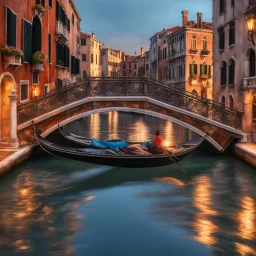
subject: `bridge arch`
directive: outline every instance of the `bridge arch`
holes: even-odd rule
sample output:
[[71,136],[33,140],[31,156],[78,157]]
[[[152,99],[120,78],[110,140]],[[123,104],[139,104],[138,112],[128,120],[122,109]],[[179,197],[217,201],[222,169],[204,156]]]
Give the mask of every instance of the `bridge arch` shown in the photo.
[[114,111],[118,111],[134,113],[145,114],[151,116],[152,116],[175,123],[188,129],[203,137],[219,151],[224,151],[223,147],[220,144],[205,133],[199,129],[182,121],[170,116],[158,113],[153,111],[142,109],[133,108],[125,107],[111,107],[107,108],[103,108],[89,111],[81,113],[71,117],[69,117],[58,124],[56,124],[51,127],[45,131],[41,136],[46,137],[57,129],[58,129],[58,125],[63,126],[74,121],[94,114],[111,112]]

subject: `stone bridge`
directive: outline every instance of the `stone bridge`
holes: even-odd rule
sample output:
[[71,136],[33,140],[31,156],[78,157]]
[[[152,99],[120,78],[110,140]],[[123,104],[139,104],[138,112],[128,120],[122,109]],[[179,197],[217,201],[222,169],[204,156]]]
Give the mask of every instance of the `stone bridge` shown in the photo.
[[180,91],[176,88],[158,82],[143,78],[91,78],[60,90],[40,99],[27,103],[19,105],[17,110],[18,122],[18,136],[21,145],[33,143],[34,137],[32,126],[32,119],[36,124],[37,128],[46,136],[57,129],[57,123],[63,125],[82,117],[88,115],[95,113],[110,111],[125,111],[143,113],[159,117],[176,123],[188,128],[206,138],[214,147],[220,151],[224,151],[234,139],[246,140],[246,135],[241,131],[242,119],[242,113],[226,108],[215,102],[197,97],[188,92]]

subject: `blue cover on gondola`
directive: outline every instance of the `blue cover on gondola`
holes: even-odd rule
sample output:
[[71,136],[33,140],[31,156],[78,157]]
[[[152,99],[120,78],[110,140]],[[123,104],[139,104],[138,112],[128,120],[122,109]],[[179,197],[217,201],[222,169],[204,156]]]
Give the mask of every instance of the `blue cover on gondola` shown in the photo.
[[102,141],[96,139],[92,139],[90,144],[93,146],[99,147],[105,149],[111,149],[117,151],[120,149],[118,148],[124,148],[128,146],[129,144],[125,141],[108,142]]

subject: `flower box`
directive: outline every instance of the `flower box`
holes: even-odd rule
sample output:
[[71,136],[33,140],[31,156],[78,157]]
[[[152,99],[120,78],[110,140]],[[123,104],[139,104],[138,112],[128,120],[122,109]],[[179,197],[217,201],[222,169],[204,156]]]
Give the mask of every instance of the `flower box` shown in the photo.
[[40,72],[44,70],[43,65],[42,63],[35,63],[33,64],[32,65],[32,69],[33,71],[37,71]]
[[200,76],[201,80],[207,80],[208,79],[208,75],[204,75],[206,74]]
[[15,57],[14,56],[6,55],[2,55],[2,61],[8,63],[15,63]]
[[201,53],[203,55],[209,55],[210,53],[210,51],[208,50],[202,50]]

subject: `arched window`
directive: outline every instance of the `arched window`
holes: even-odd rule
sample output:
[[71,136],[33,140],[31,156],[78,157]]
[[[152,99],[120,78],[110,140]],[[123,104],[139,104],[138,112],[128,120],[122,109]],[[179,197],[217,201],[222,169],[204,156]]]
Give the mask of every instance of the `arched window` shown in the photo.
[[229,77],[228,82],[229,85],[234,85],[235,81],[235,63],[234,59],[231,59],[229,62],[229,74],[228,79]]
[[41,51],[42,42],[41,33],[41,24],[40,20],[38,16],[35,16],[33,20],[32,29],[32,53],[34,53],[38,51]]
[[203,51],[207,51],[207,39],[205,36],[203,39]]
[[196,36],[193,36],[191,42],[191,50],[196,50],[197,49],[197,45]]
[[253,110],[252,108],[253,111],[253,122],[255,125],[256,121],[256,94],[253,98],[252,105]]
[[221,76],[220,81],[221,79],[221,85],[226,85],[227,83],[227,65],[225,61],[222,61],[221,66],[221,73],[220,71]]
[[225,102],[225,97],[223,96],[222,95],[221,104],[224,109],[226,103]]
[[193,90],[192,93],[194,96],[198,97],[198,94],[196,90]]
[[252,49],[251,52],[249,59],[249,77],[254,77],[255,75],[255,53]]
[[230,109],[233,109],[234,107],[234,103],[232,95],[230,95],[229,98],[229,105]]

